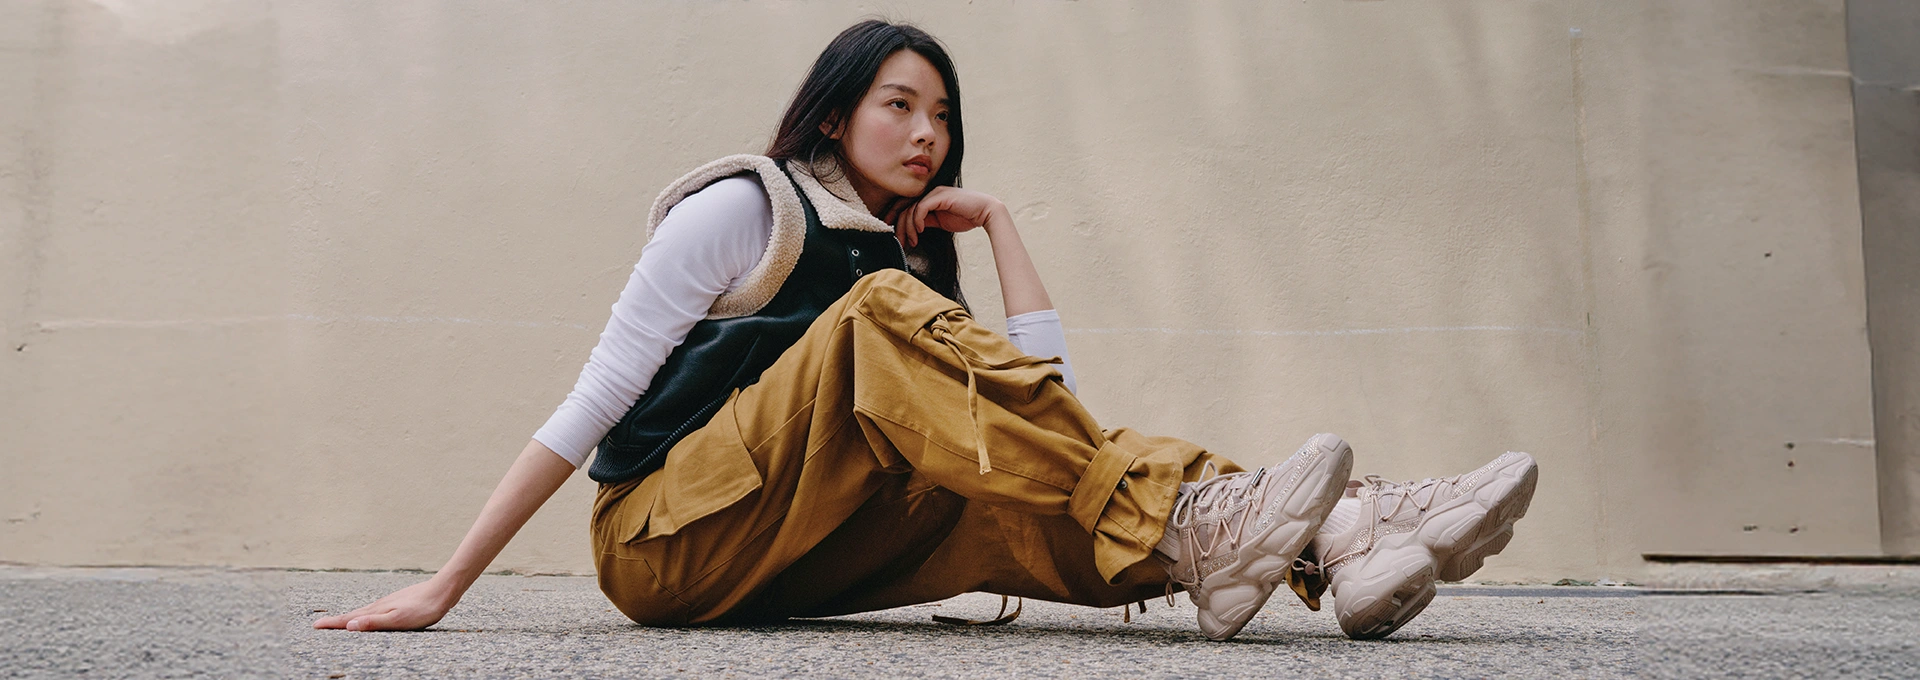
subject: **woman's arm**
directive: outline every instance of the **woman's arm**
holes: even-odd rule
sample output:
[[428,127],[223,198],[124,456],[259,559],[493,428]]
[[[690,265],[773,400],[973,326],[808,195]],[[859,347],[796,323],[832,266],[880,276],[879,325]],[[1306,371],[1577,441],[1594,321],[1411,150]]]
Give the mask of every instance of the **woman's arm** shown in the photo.
[[1039,275],[1015,227],[1009,209],[995,197],[974,190],[945,186],[934,189],[899,215],[898,236],[904,245],[916,245],[919,234],[929,227],[959,233],[979,227],[987,232],[1001,285],[1006,315],[1010,317],[1054,308]]
[[769,196],[755,178],[740,176],[719,181],[691,195],[672,207],[647,243],[573,389],[533,438],[579,467],[614,424],[629,411],[671,353],[731,285],[751,271],[764,256],[773,225]]
[[429,580],[395,592],[349,614],[321,618],[314,627],[356,630],[413,630],[433,625],[451,608],[531,516],[585,459],[615,422],[633,405],[665,360],[728,287],[754,267],[763,254],[773,225],[769,200],[757,178],[735,177],[714,183],[673,205],[648,242],[573,390],[509,469],[448,563]]
[[1059,356],[1062,360],[1059,370],[1069,391],[1076,391],[1074,375],[1067,355],[1063,329],[1031,257],[1015,227],[1009,211],[1001,201],[981,192],[951,187],[939,187],[899,215],[898,236],[904,244],[917,244],[918,236],[927,228],[937,228],[957,233],[979,227],[987,232],[1003,296],[1009,339],[1023,352],[1036,356]]
[[1017,349],[1028,355],[1038,357],[1057,357],[1062,361],[1056,367],[1066,388],[1077,395],[1077,386],[1064,336],[1064,329],[1057,312],[1052,309],[1007,316],[1007,336]]
[[429,580],[395,592],[350,613],[322,618],[313,623],[313,628],[339,628],[362,631],[422,629],[439,621],[455,604],[530,517],[566,480],[576,467],[535,440],[529,443],[498,485],[450,560]]
[[1006,315],[1010,317],[1054,308],[1031,258],[1013,223],[1010,213],[1004,205],[996,201],[983,228],[988,236],[1002,291]]

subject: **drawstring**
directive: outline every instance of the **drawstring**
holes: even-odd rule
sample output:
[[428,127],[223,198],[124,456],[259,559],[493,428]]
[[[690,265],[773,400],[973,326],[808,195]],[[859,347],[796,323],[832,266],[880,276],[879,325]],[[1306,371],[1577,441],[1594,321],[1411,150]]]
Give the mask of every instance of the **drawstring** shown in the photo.
[[1321,607],[1320,597],[1329,587],[1330,581],[1324,567],[1318,561],[1310,544],[1291,563],[1285,573],[1285,580],[1293,591],[1310,610],[1319,611]]
[[977,620],[938,615],[932,616],[933,622],[950,625],[973,626],[993,626],[1004,625],[1017,619],[1020,615],[1024,605],[1024,598],[1016,598],[1014,610],[1010,613],[1006,610],[1010,597],[1002,594],[1002,600],[999,612],[994,618]]
[[[1140,601],[1122,606],[1123,614],[1123,623],[1131,623],[1132,607],[1137,606],[1141,614],[1146,614],[1148,610],[1147,604],[1147,600],[1140,600]],[[1174,598],[1173,583],[1169,582],[1166,586],[1165,600],[1168,608],[1174,608],[1177,606]]]
[[954,339],[943,315],[934,320],[928,327],[934,333],[934,337],[952,350],[967,374],[968,409],[976,440],[976,452],[979,465],[979,474],[984,475],[992,471],[985,439],[984,426],[979,416],[976,364],[980,370],[998,371],[1048,363],[1059,363],[1059,359],[1043,359],[1024,355],[996,364],[990,364]]

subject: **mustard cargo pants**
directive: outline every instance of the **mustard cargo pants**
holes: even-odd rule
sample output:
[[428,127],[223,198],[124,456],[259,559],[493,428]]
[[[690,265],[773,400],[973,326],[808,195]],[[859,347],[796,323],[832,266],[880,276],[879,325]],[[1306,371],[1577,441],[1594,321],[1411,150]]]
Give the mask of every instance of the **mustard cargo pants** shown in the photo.
[[632,620],[649,626],[735,624],[852,613],[927,602],[978,591],[1096,606],[1116,606],[1163,594],[1168,575],[1149,555],[1160,538],[1180,483],[1195,479],[1209,460],[1228,473],[1240,468],[1184,441],[1120,429],[1103,432],[1045,361],[1023,355],[1004,337],[976,323],[964,309],[902,272],[889,270],[864,277],[753,385],[734,394],[708,423],[673,447],[663,468],[643,478],[600,487],[591,520],[599,582],[605,595]]

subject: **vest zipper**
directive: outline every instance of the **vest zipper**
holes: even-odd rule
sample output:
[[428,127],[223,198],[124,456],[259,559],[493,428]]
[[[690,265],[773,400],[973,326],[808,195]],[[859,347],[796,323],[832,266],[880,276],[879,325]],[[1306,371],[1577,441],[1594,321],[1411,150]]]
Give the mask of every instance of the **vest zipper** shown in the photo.
[[732,394],[733,390],[729,390],[728,395],[723,395],[702,408],[675,430],[659,445],[654,450],[643,456],[642,460],[652,459],[654,456],[664,454],[663,449],[668,449],[679,442],[682,435],[696,422],[705,423],[712,415]]

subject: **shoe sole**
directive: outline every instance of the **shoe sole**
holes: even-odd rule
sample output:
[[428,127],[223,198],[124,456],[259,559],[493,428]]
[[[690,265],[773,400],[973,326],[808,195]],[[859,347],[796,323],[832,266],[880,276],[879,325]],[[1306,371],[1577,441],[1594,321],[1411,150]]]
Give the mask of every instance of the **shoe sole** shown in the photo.
[[1476,509],[1484,508],[1484,519],[1461,522],[1455,536],[1436,537],[1427,544],[1441,558],[1437,578],[1444,581],[1461,581],[1476,573],[1487,557],[1500,553],[1512,538],[1514,525],[1528,510],[1537,485],[1537,465],[1529,455],[1523,453],[1516,455],[1515,461],[1495,471],[1496,479],[1472,494],[1481,501],[1467,505]]
[[1351,639],[1378,639],[1391,634],[1420,613],[1435,596],[1435,580],[1460,581],[1477,571],[1488,557],[1498,553],[1511,541],[1514,524],[1526,514],[1537,483],[1537,465],[1527,453],[1508,453],[1506,462],[1490,469],[1493,479],[1470,493],[1429,511],[1414,531],[1384,538],[1364,562],[1346,567],[1355,573],[1342,576],[1337,601],[1343,596],[1356,598],[1354,604],[1341,608],[1340,625]]
[[[1310,447],[1319,454],[1305,469],[1297,487],[1282,503],[1279,514],[1282,519],[1240,548],[1235,563],[1210,574],[1208,581],[1231,583],[1221,587],[1207,587],[1205,594],[1191,590],[1188,595],[1198,609],[1198,623],[1203,634],[1214,640],[1226,640],[1238,633],[1264,605],[1285,577],[1285,572],[1315,534],[1340,497],[1351,474],[1352,454],[1351,447],[1338,437],[1330,434],[1320,434],[1309,440],[1303,449]],[[1216,613],[1209,604],[1223,599],[1238,602]]]

